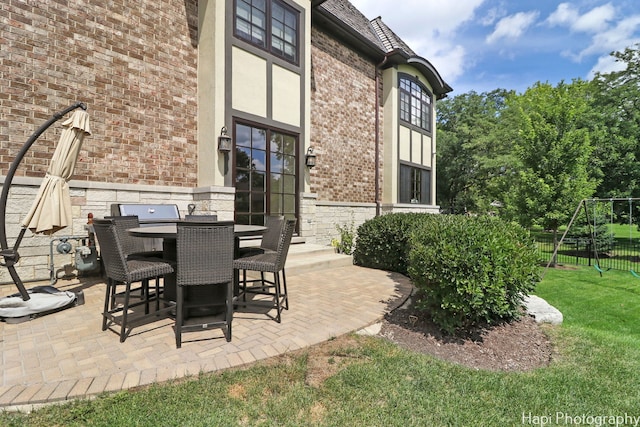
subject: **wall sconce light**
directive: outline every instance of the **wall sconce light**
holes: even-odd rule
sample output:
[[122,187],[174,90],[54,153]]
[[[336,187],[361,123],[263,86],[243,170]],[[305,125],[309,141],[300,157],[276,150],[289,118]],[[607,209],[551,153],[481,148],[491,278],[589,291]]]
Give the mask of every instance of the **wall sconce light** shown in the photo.
[[316,164],[316,156],[314,152],[313,147],[309,147],[306,153],[305,158],[305,165],[310,168],[314,167]]
[[226,126],[223,126],[221,130],[220,136],[218,138],[218,150],[223,153],[228,153],[231,151],[232,147],[232,138],[228,135]]

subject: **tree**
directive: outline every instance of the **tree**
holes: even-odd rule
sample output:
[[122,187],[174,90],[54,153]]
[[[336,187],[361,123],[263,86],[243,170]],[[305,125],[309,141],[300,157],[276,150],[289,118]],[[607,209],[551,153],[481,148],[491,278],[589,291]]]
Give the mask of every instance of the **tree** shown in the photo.
[[502,139],[497,138],[501,115],[501,111],[505,108],[506,100],[513,93],[500,89],[487,93],[478,94],[473,91],[439,102],[437,112],[437,140],[438,144],[437,159],[437,202],[445,210],[452,213],[460,213],[468,211],[485,211],[492,201],[487,193],[489,183],[505,166],[504,157],[509,155],[509,149],[506,149]]
[[623,51],[612,53],[616,60],[625,64],[624,70],[603,74],[597,73],[591,84],[593,110],[596,114],[593,121],[592,138],[595,165],[602,170],[602,180],[597,190],[598,197],[640,197],[640,126],[640,45],[636,45],[632,48],[627,48]]
[[554,231],[555,238],[559,226],[567,223],[573,209],[583,199],[593,196],[598,182],[589,172],[592,150],[588,122],[590,105],[588,97],[588,83],[581,80],[575,80],[570,84],[562,82],[554,87],[547,83],[538,83],[521,95],[510,98],[508,107],[514,118],[518,131],[514,144],[515,163],[504,179],[509,188],[505,194],[503,214],[524,226],[538,225]]

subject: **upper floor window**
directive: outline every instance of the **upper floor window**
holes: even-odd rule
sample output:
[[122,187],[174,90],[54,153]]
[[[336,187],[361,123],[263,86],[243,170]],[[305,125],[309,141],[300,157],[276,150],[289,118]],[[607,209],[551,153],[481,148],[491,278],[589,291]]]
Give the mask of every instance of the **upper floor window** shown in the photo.
[[234,27],[234,32],[236,36],[290,62],[298,63],[298,42],[299,12],[278,0],[236,0]]
[[432,101],[432,94],[416,80],[405,76],[401,76],[399,81],[400,103],[400,119],[405,122],[429,132],[431,131]]

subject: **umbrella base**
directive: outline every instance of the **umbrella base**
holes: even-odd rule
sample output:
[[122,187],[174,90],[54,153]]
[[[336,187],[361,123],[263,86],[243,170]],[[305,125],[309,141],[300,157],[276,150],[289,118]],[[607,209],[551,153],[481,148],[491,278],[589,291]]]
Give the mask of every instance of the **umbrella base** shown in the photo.
[[5,297],[0,300],[0,321],[11,324],[20,323],[34,319],[41,316],[54,313],[65,309],[84,304],[84,295],[82,291],[76,293],[67,291],[61,291],[54,287],[50,286],[40,286],[27,290],[30,296],[30,300],[24,301],[19,293]]

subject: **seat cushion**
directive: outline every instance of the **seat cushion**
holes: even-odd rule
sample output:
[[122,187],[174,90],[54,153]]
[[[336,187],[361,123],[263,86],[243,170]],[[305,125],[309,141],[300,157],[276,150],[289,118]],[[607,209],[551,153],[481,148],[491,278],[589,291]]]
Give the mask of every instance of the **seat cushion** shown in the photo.
[[259,247],[245,247],[243,248],[239,248],[239,249],[238,253],[239,257],[243,257],[263,254],[268,253],[276,253],[275,251]]
[[141,259],[143,260],[147,259],[151,259],[153,261],[163,261],[163,252],[161,251],[147,251],[143,252],[137,252],[127,255],[127,260]]
[[127,264],[129,271],[129,275],[128,280],[130,283],[150,278],[157,277],[173,273],[174,269],[171,264],[161,261],[153,261],[149,259],[144,260],[140,259],[135,259],[133,260],[128,260]]

